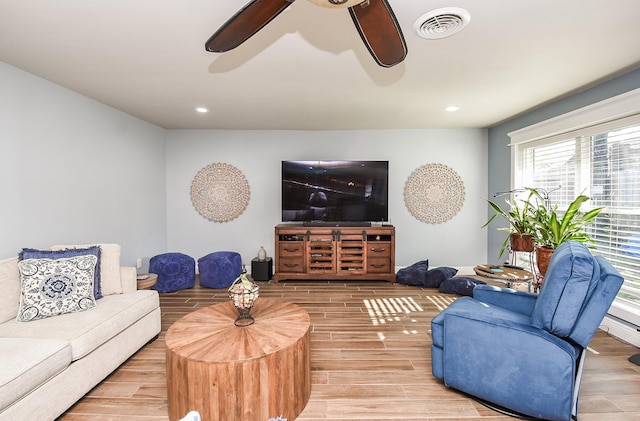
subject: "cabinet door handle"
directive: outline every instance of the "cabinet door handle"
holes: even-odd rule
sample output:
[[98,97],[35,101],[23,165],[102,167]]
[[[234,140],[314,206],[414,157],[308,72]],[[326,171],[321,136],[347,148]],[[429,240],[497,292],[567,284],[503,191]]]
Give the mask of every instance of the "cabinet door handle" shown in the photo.
[[284,250],[291,253],[299,251],[299,248],[292,248],[294,249],[286,248],[285,246]]
[[289,268],[297,267],[299,265],[297,264],[286,263],[285,266]]
[[382,252],[386,251],[386,248],[380,248],[380,249],[373,247],[375,248],[371,248],[371,251],[374,252]]
[[381,264],[372,264],[371,266],[374,268],[383,268],[387,265]]

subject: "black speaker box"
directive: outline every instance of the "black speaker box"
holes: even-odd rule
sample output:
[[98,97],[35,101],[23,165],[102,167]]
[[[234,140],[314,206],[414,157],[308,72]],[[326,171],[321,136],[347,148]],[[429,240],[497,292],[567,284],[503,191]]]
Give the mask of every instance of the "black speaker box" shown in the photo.
[[259,281],[268,281],[272,279],[273,263],[272,258],[268,257],[265,260],[261,261],[257,258],[252,259],[251,266],[251,276],[254,280]]

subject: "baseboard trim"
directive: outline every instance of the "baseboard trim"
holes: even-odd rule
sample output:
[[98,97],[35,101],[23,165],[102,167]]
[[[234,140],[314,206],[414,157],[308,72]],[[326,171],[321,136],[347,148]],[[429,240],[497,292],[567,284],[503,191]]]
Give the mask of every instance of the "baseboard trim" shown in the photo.
[[603,321],[600,328],[610,334],[636,347],[640,348],[640,332],[637,327],[618,319],[608,314]]

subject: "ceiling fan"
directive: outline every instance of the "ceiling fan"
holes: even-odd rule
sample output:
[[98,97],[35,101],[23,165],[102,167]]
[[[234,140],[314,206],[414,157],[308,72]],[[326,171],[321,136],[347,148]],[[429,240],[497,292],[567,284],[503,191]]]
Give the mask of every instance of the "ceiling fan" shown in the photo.
[[[407,47],[401,29],[387,0],[308,0],[316,5],[329,8],[348,8],[354,24],[364,43],[374,59],[380,66],[391,67],[403,61],[407,53]],[[240,45],[260,30],[287,8],[294,0],[252,0],[219,28],[208,40],[205,45],[206,50],[210,52],[226,52]]]

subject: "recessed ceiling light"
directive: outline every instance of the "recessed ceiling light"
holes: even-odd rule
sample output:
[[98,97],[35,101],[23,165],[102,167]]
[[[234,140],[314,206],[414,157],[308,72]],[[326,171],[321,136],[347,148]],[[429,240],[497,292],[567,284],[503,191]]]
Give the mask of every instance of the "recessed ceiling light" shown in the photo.
[[449,112],[453,112],[457,111],[461,109],[461,107],[456,105],[450,105],[445,108],[445,111]]
[[204,107],[196,107],[195,110],[196,112],[201,113],[207,113],[208,111],[208,109]]

